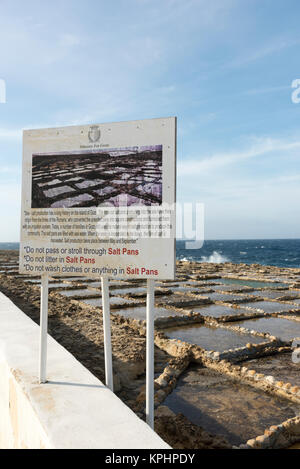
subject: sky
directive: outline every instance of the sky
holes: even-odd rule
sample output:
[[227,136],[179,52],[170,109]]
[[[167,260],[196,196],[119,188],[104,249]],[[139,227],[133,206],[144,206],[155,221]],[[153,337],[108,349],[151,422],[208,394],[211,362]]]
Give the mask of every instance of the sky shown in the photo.
[[177,202],[200,202],[205,204],[205,239],[300,238],[300,104],[292,101],[292,82],[300,77],[300,2],[296,0],[163,0],[85,0],[54,0],[50,2],[9,0],[0,0],[0,78],[6,82],[6,103],[0,103],[0,206],[1,225],[0,242],[18,242],[21,196],[22,129],[84,124],[174,116],[178,117],[177,166]]

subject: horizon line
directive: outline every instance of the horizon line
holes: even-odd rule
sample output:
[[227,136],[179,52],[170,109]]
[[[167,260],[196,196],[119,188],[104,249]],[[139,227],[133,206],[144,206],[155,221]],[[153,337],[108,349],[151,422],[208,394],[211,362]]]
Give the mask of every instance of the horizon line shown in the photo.
[[[286,238],[210,238],[204,239],[204,243],[206,241],[263,241],[284,240],[300,240],[300,237],[288,237]],[[0,244],[20,244],[20,241],[0,241]],[[177,238],[174,240],[178,241],[191,242],[196,241],[193,239],[181,238]]]

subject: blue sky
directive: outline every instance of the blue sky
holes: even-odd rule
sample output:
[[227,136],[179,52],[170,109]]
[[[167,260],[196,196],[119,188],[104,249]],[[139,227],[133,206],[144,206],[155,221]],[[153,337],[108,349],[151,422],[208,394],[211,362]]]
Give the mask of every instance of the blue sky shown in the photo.
[[209,239],[224,238],[273,238],[300,237],[299,201],[300,197],[300,105],[292,102],[292,81],[300,77],[300,2],[295,0],[138,0],[36,1],[0,0],[0,78],[7,82],[7,103],[0,105],[0,204],[1,226],[0,241],[19,241],[21,162],[22,150],[21,129],[171,116],[178,116],[178,202],[198,202],[205,203],[205,237]]

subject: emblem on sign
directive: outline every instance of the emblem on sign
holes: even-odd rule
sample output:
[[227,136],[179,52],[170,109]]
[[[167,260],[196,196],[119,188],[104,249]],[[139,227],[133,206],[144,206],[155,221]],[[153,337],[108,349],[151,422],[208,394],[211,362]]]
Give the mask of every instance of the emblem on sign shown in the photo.
[[101,132],[99,126],[98,126],[94,125],[96,126],[91,126],[89,130],[88,135],[89,140],[91,143],[95,143],[98,142],[101,136]]

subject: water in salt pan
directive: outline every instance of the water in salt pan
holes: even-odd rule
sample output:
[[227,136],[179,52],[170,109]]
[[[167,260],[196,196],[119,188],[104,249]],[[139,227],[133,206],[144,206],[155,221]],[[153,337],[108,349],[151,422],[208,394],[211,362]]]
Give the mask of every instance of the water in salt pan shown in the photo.
[[[120,298],[121,297],[111,297],[110,300],[110,307],[111,309],[115,309],[119,306],[134,304],[136,303],[133,300]],[[102,307],[102,299],[100,296],[99,298],[95,298],[83,299],[82,302],[94,307]]]
[[76,297],[81,296],[83,297],[88,296],[92,296],[92,292],[90,290],[86,289],[79,289],[77,290],[63,290],[65,291],[60,290],[58,293],[64,296],[71,297]]
[[90,187],[96,186],[104,182],[104,180],[102,179],[95,179],[91,180],[86,180],[82,182],[76,184],[76,186],[80,189],[84,189]]
[[54,179],[54,180],[43,183],[39,183],[38,185],[39,187],[50,186],[57,184],[60,184],[61,182],[62,181],[58,179]]
[[237,285],[244,285],[255,288],[259,288],[270,287],[268,288],[275,287],[282,287],[287,286],[286,284],[278,282],[274,283],[275,282],[268,282],[262,281],[250,280],[236,279],[222,278],[220,282],[230,284]]
[[113,289],[112,291],[114,295],[128,295],[138,293],[142,293],[146,294],[147,293],[147,289],[142,287],[131,287],[133,288],[129,288]]
[[176,413],[182,413],[193,423],[200,426],[209,433],[223,436],[233,445],[244,444],[247,440],[263,434],[271,425],[277,425],[290,418],[300,414],[300,406],[284,399],[269,395],[263,391],[237,382],[226,376],[206,368],[201,368],[197,365],[192,365],[179,379],[176,387],[163,403]]
[[289,341],[297,337],[300,337],[300,322],[282,318],[272,318],[267,318],[251,319],[243,321],[238,321],[231,324],[233,325],[243,327],[254,331],[268,333],[284,341]]
[[[201,289],[191,286],[179,286],[175,287],[171,287],[170,288],[173,292],[183,292],[181,293],[187,292],[191,292],[195,294],[203,295],[203,294],[212,292],[212,288],[203,287],[202,289],[200,288]],[[169,288],[169,286],[167,286],[168,288]]]
[[220,284],[222,285],[212,285],[211,288],[216,291],[227,292],[234,292],[232,293],[239,292],[245,292],[245,294],[248,294],[248,292],[251,292],[251,288],[245,286],[239,285],[241,286],[228,285],[224,285]]
[[227,294],[217,293],[209,293],[207,296],[213,301],[232,302],[243,302],[248,295],[242,295],[244,294],[236,295]]
[[257,302],[251,302],[243,303],[244,308],[245,307],[249,307],[257,310],[261,310],[267,313],[271,313],[288,311],[294,308],[292,307],[294,306],[277,302],[259,301],[255,301]]
[[261,297],[262,298],[276,299],[286,294],[285,291],[263,290],[255,290],[251,292],[249,292],[249,296]]
[[[118,311],[118,315],[119,314],[125,317],[142,320],[146,320],[146,306],[136,306],[128,308],[123,308]],[[154,318],[156,319],[162,317],[176,316],[180,314],[170,309],[162,308],[158,307],[154,309]]]
[[229,349],[244,347],[248,343],[258,344],[264,342],[264,338],[259,337],[249,334],[236,333],[228,329],[210,327],[203,325],[196,324],[194,325],[167,329],[165,332],[166,336],[172,339],[178,339],[201,347],[207,350],[222,352]]
[[68,192],[72,192],[75,190],[71,187],[67,186],[61,186],[56,188],[45,190],[44,193],[46,196],[51,198],[56,197],[61,194],[68,193]]
[[89,201],[94,200],[92,196],[88,194],[81,194],[81,195],[73,197],[69,197],[58,201],[52,204],[51,203],[51,207],[56,208],[65,208],[75,206],[80,204],[80,203]]
[[56,288],[60,288],[62,287],[67,288],[71,285],[65,282],[49,282],[48,286],[52,289],[52,291],[56,289]]
[[233,308],[221,305],[217,305],[214,304],[201,307],[191,307],[190,309],[194,312],[199,313],[203,316],[207,316],[217,318],[219,318],[223,316],[234,316],[244,314],[249,315],[249,310],[247,310],[243,308]]
[[268,376],[273,376],[276,380],[286,382],[290,382],[294,386],[300,386],[300,363],[294,363],[292,357],[292,353],[277,353],[276,355],[272,355],[251,360],[243,362],[243,366],[253,369],[258,373],[262,373]]

